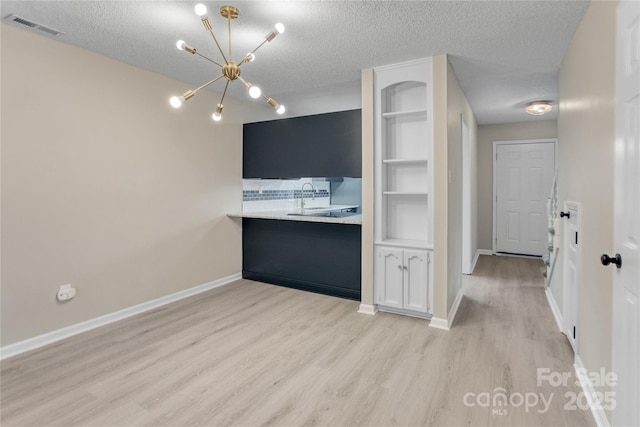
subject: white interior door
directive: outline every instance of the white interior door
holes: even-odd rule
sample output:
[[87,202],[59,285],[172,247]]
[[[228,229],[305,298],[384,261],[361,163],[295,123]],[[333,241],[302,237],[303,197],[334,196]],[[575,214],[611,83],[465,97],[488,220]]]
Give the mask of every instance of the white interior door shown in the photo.
[[614,250],[621,255],[621,269],[611,265],[605,268],[614,268],[613,367],[618,379],[615,389],[616,406],[612,418],[613,424],[619,426],[640,426],[640,315],[639,305],[640,287],[640,99],[640,1],[624,1],[619,4],[617,17],[616,68],[616,98],[615,223]]
[[579,275],[581,258],[580,253],[580,245],[581,237],[579,234],[579,225],[581,205],[574,202],[567,201],[564,206],[563,213],[563,221],[565,221],[563,238],[565,251],[564,251],[563,306],[563,329],[575,353],[579,355],[578,338],[579,340],[578,327],[578,303]]
[[517,143],[495,143],[494,184],[496,197],[495,208],[496,218],[495,225],[495,252],[541,256],[547,252],[547,202],[549,189],[552,184],[555,167],[555,142],[524,141]]

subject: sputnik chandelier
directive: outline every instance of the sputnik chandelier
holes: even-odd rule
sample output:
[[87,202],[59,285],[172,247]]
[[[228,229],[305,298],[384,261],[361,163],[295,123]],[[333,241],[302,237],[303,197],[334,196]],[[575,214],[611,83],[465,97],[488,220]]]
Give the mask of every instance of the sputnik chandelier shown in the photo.
[[255,52],[268,42],[272,41],[276,36],[284,31],[284,25],[278,22],[272,31],[265,36],[265,40],[249,53],[238,63],[234,62],[232,58],[231,33],[231,20],[239,18],[239,10],[232,6],[222,6],[219,13],[227,19],[228,29],[228,56],[224,53],[213,32],[212,26],[209,21],[206,8],[203,4],[199,4],[195,6],[195,13],[201,17],[204,27],[211,35],[223,59],[224,64],[219,63],[197,51],[195,47],[189,46],[184,40],[179,40],[176,45],[179,49],[201,57],[221,68],[222,74],[206,83],[179,96],[170,97],[170,105],[175,108],[179,108],[184,102],[194,96],[197,92],[225,77],[226,81],[221,98],[212,117],[214,121],[220,121],[222,117],[223,103],[230,82],[240,80],[248,90],[250,96],[255,99],[263,97],[269,105],[273,107],[279,115],[285,112],[285,106],[279,104],[273,99],[265,96],[259,87],[253,85],[241,77],[241,65],[255,60]]

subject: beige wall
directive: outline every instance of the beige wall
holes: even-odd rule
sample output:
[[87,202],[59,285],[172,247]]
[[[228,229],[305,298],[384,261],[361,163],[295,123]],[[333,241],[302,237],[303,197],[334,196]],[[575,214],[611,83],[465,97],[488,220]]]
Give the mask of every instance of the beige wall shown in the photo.
[[362,230],[361,267],[362,271],[361,280],[361,303],[370,306],[374,306],[374,203],[375,199],[374,178],[374,77],[373,68],[363,69],[361,74],[362,96],[362,203]]
[[492,250],[493,212],[493,141],[501,141],[557,138],[557,124],[556,120],[542,120],[517,123],[478,126],[477,180],[478,186],[478,248],[486,250]]
[[[461,114],[465,119],[470,131],[471,150],[472,158],[471,163],[474,170],[477,141],[477,126],[476,121],[446,54],[433,57],[434,100],[434,276],[434,317],[446,319],[461,285],[462,261],[462,155],[461,132]],[[472,211],[474,203],[472,195]],[[472,235],[478,232],[474,229]],[[472,219],[476,215],[472,212]]]
[[[219,97],[214,93],[200,93],[178,111],[168,106],[168,97],[189,89],[187,84],[2,24],[2,127],[1,131],[2,243],[2,346],[10,344],[159,297],[237,273],[241,270],[241,224],[224,216],[241,208],[241,124],[229,124],[233,111],[240,108],[237,102],[225,101],[225,122],[215,125],[210,119],[211,109]],[[69,283],[77,288],[77,297],[67,303],[55,302],[57,287]]]
[[[559,78],[558,159],[559,168],[558,193],[560,207],[567,200],[582,203],[581,247],[582,251],[579,272],[578,322],[579,354],[588,371],[611,370],[612,346],[612,301],[613,269],[601,266],[599,260],[600,254],[611,252],[613,245],[613,213],[615,113],[615,13],[617,2],[596,2],[591,3],[577,31],[561,66]],[[560,299],[562,288],[560,277],[556,276],[551,286],[556,299]]]
[[[451,179],[449,183],[448,210],[448,222],[449,226],[448,239],[448,286],[447,309],[449,311],[461,287],[462,267],[462,212],[463,208],[462,193],[462,138],[461,117],[464,117],[465,122],[469,128],[471,177],[472,182],[476,182],[475,176],[477,172],[476,168],[477,146],[477,124],[473,113],[450,63],[447,60],[447,130],[448,162]],[[471,210],[472,228],[471,249],[474,254],[477,249],[477,191],[472,185],[471,194]]]
[[448,208],[449,204],[448,171],[449,157],[447,134],[448,130],[447,121],[447,91],[448,63],[446,54],[433,56],[433,82],[434,88],[433,92],[434,100],[433,104],[434,114],[434,159],[433,163],[434,173],[434,237],[433,268],[434,272],[433,295],[434,301],[433,316],[442,319],[446,319],[448,312],[448,244],[449,222]]

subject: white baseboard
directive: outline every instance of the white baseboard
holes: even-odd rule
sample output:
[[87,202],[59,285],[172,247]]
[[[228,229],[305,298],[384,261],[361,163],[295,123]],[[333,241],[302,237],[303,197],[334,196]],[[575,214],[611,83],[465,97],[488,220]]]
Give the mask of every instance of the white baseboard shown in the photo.
[[[606,415],[605,411],[602,407],[599,401],[592,399],[596,394],[593,384],[589,381],[583,381],[585,382],[580,382],[582,387],[583,392],[586,398],[597,426],[600,427],[610,427],[611,425]],[[575,354],[574,363],[574,368],[577,378],[581,378],[578,374],[578,369],[585,373],[585,368],[578,354]]]
[[494,253],[492,250],[482,249],[477,249],[472,264],[471,270],[472,274],[475,269],[478,260],[480,255],[494,255]]
[[448,315],[448,324],[450,328],[452,326],[454,321],[461,302],[463,298],[463,292],[462,288],[460,288],[453,303]]
[[431,318],[429,325],[429,327],[431,327],[448,331],[450,330],[448,322],[448,320],[443,318],[439,318],[435,316]]
[[496,252],[495,255],[505,257],[525,258],[528,259],[538,259],[542,260],[542,256],[536,255],[530,255],[516,254],[508,253]]
[[545,288],[545,293],[550,307],[556,321],[558,327],[561,332],[564,332],[563,327],[563,317],[561,312],[549,287]]
[[358,310],[358,313],[370,315],[375,315],[377,311],[378,311],[376,306],[372,305],[364,304],[361,303]]
[[456,315],[464,295],[463,290],[460,288],[449,312],[447,319],[432,317],[429,326],[439,329],[445,330],[449,331],[453,323]]
[[227,284],[242,278],[241,272],[220,279],[184,290],[101,316],[56,330],[31,338],[15,343],[0,348],[0,360],[20,354],[64,339],[127,318],[168,304]]

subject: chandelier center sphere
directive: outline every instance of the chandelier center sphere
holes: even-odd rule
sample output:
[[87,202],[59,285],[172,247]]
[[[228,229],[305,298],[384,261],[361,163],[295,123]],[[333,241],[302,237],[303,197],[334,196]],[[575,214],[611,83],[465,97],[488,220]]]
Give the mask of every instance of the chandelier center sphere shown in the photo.
[[225,63],[223,67],[222,68],[222,72],[226,79],[230,81],[236,80],[240,75],[240,67],[234,62],[230,61],[226,63]]

